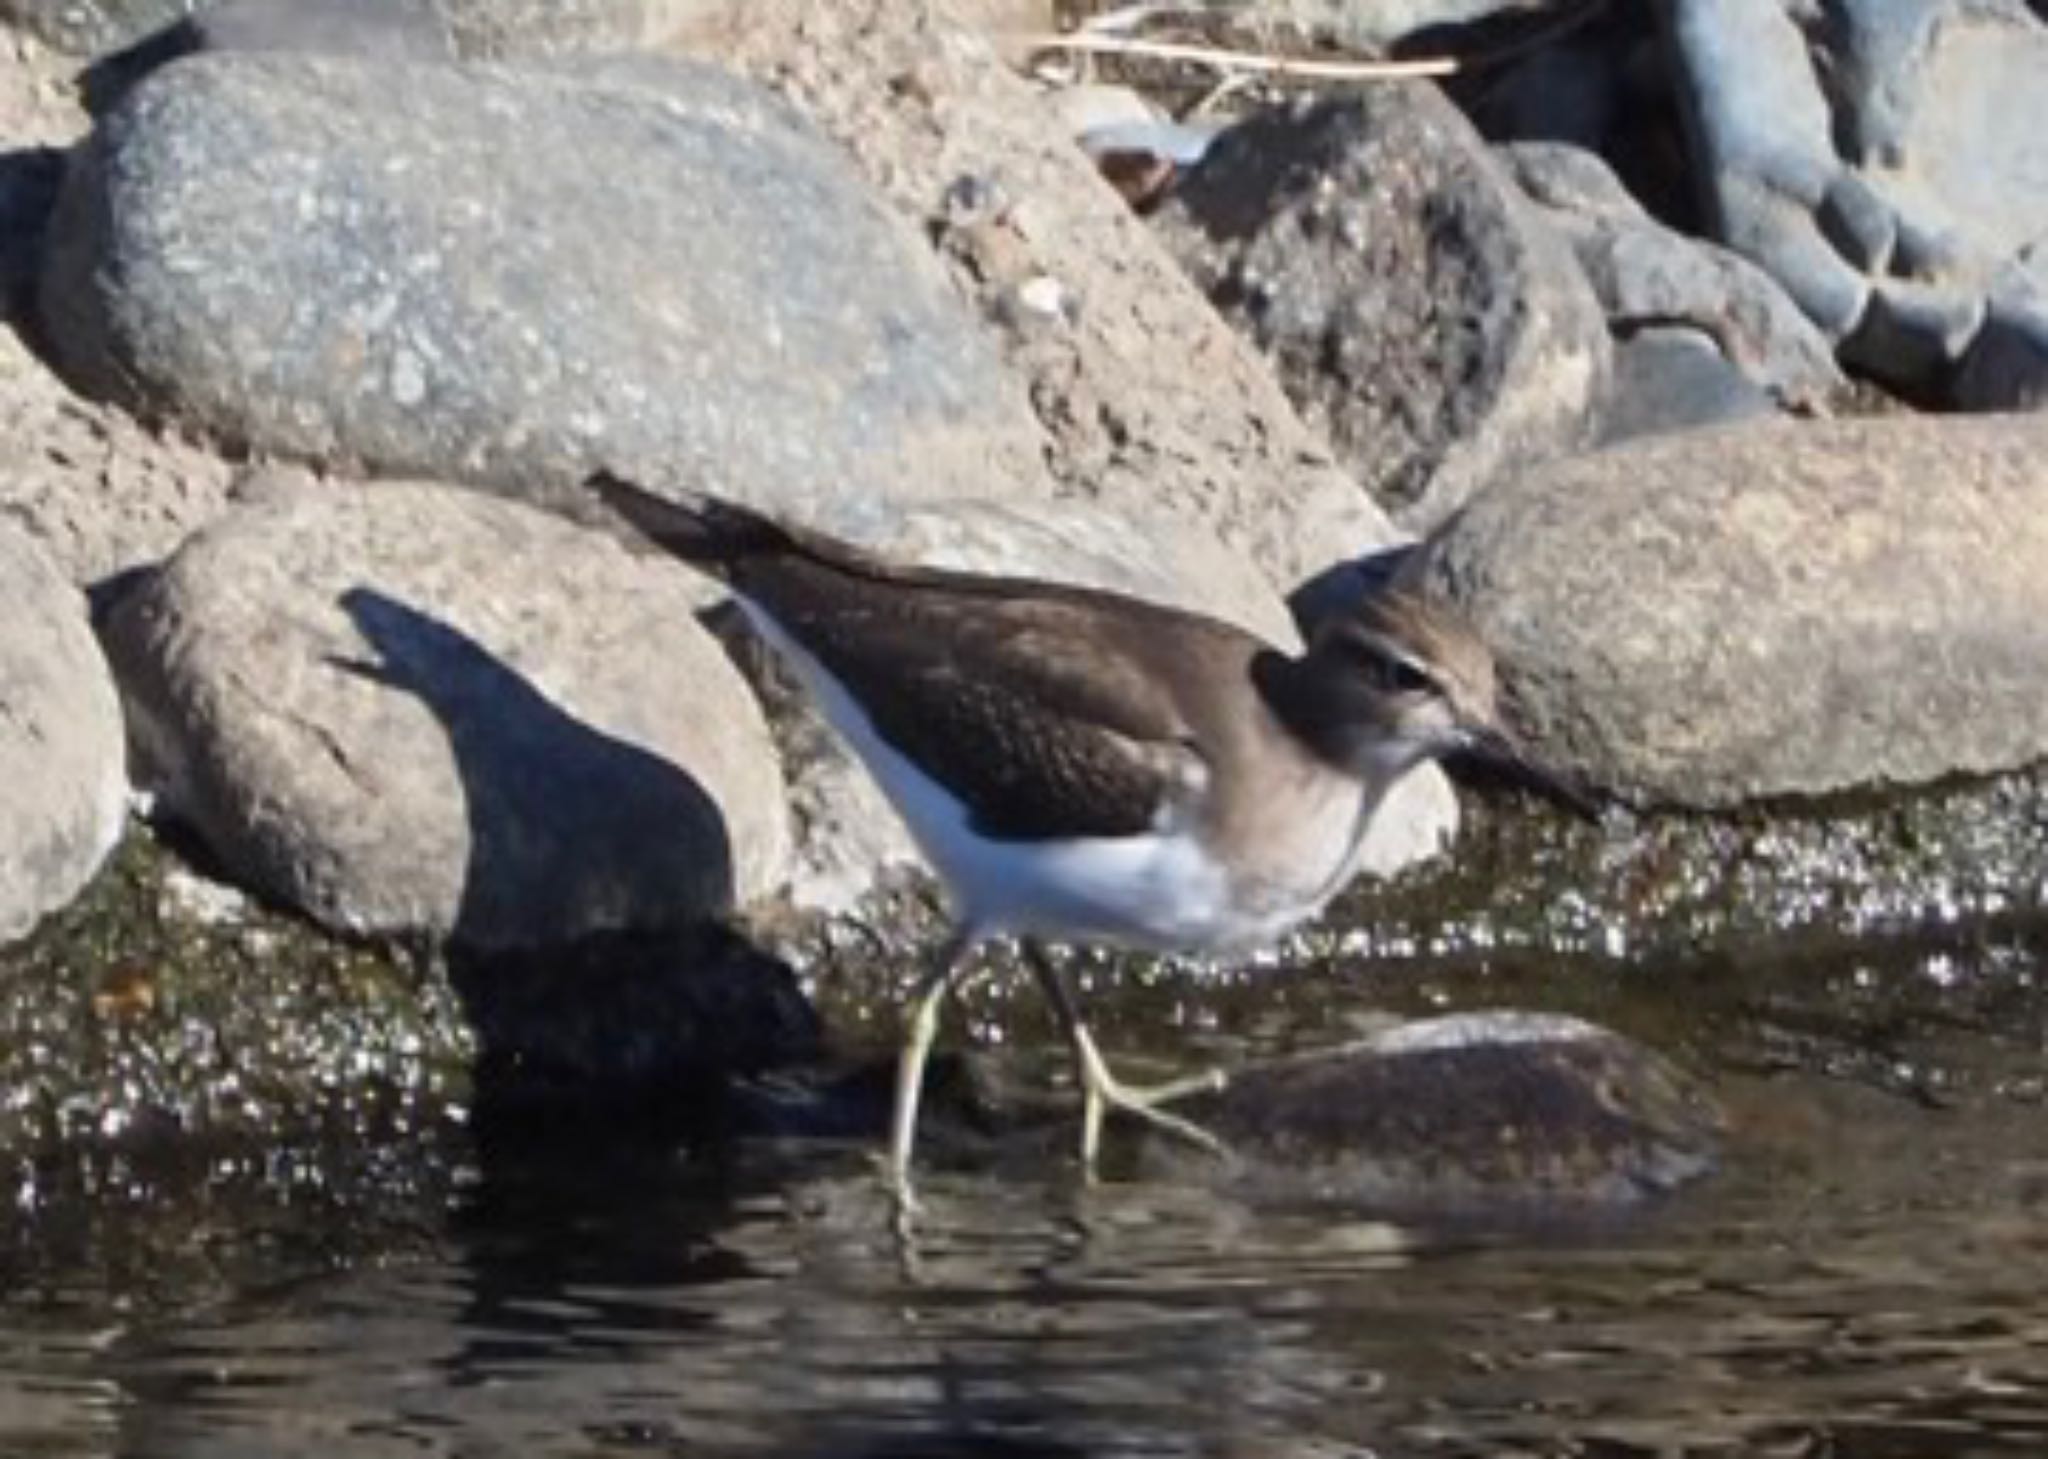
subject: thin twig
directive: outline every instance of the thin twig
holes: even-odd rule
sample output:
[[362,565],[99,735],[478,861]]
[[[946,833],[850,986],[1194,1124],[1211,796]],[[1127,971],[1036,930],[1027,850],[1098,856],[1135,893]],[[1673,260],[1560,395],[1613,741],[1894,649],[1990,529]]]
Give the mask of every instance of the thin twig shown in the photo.
[[1287,79],[1338,81],[1445,77],[1503,63],[1575,31],[1605,8],[1608,0],[1585,0],[1550,23],[1509,45],[1466,57],[1436,56],[1386,60],[1337,60],[1285,56],[1197,44],[1148,40],[1138,37],[1090,31],[1019,35],[1007,39],[1027,51],[1054,50],[1085,54],[1123,55],[1201,65],[1217,70]]
[[1155,41],[1106,34],[1074,33],[1015,36],[1015,43],[1031,51],[1057,50],[1076,53],[1121,55],[1205,65],[1220,70],[1235,70],[1273,76],[1320,80],[1384,79],[1449,76],[1461,68],[1457,59],[1436,57],[1391,61],[1334,61],[1286,57],[1191,44]]

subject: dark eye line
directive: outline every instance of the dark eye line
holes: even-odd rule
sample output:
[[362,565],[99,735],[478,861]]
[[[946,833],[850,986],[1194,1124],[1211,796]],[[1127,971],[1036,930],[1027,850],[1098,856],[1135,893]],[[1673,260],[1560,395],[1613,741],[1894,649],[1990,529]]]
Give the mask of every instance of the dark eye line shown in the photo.
[[1430,674],[1404,656],[1371,638],[1347,637],[1341,641],[1348,654],[1356,660],[1378,687],[1393,692],[1414,693],[1437,692],[1438,686]]

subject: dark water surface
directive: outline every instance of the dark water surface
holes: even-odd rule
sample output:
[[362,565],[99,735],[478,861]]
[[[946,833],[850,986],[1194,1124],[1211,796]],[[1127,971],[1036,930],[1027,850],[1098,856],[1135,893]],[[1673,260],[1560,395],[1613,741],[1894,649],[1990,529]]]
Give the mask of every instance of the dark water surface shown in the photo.
[[1117,1183],[1086,1191],[1064,1173],[928,1176],[922,1234],[907,1254],[893,1242],[864,1152],[843,1146],[746,1148],[715,1161],[667,1150],[622,1151],[605,1128],[547,1150],[472,1160],[410,1241],[273,1261],[269,1277],[194,1301],[134,1302],[91,1282],[0,1298],[0,1454],[11,1456],[834,1456],[1618,1456],[1777,1455],[1909,1459],[2048,1454],[2048,1034],[2036,933],[1974,931],[1865,954],[1761,958],[1646,976],[1505,963],[1399,974],[1341,965],[1193,995],[1153,991],[1107,1000],[1111,1048],[1148,1022],[1244,1029],[1256,1048],[1315,1043],[1371,1007],[1508,1003],[1588,1012],[1711,1072],[1731,1114],[1724,1171],[1649,1210],[1541,1226],[1382,1221],[1327,1212],[1257,1210],[1195,1191]]

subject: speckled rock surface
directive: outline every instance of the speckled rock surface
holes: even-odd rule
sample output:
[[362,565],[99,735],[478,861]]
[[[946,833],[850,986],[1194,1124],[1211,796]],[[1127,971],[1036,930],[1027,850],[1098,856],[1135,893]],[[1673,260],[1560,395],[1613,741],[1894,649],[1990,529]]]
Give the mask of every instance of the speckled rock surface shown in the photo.
[[945,490],[950,479],[1038,472],[1022,402],[923,250],[871,199],[839,153],[766,93],[711,68],[632,57],[618,66],[515,71],[263,54],[195,56],[139,85],[73,161],[54,220],[40,296],[45,334],[75,386],[260,452],[530,492],[578,480],[600,461],[643,476],[682,475],[798,516],[828,517],[840,502]]
[[[1004,325],[1009,362],[1021,375],[1043,434],[1042,458],[1061,495],[1091,497],[1122,513],[1158,511],[1205,526],[1284,590],[1400,535],[1333,463],[1327,443],[1303,423],[1251,346],[1219,319],[1146,226],[1100,178],[1038,93],[1006,63],[961,8],[944,2],[906,7],[895,0],[847,0],[830,6],[779,4],[752,7],[734,37],[704,51],[778,87],[850,151],[876,193],[938,240],[960,290]],[[949,495],[1007,495],[961,477]],[[1049,312],[1017,308],[1040,293],[1058,301]]]
[[108,635],[146,773],[170,813],[193,824],[224,863],[248,884],[344,932],[420,932],[482,947],[558,944],[592,933],[678,926],[753,900],[780,883],[788,847],[782,786],[766,728],[748,688],[691,613],[704,591],[695,576],[531,509],[448,487],[389,484],[280,487],[199,534],[119,610]]
[[22,936],[45,914],[69,901],[88,881],[122,833],[126,795],[121,710],[107,667],[89,626],[86,602],[38,546],[15,526],[0,518],[0,764],[0,943]]
[[1254,117],[1222,135],[1153,216],[1163,237],[1216,305],[1263,351],[1297,408],[1326,432],[1353,478],[1405,526],[1426,531],[1496,474],[1570,449],[1582,440],[1607,369],[1609,343],[1600,310],[1568,249],[1532,218],[1465,119],[1427,83],[1375,86],[1354,99],[1304,104]]
[[1468,606],[1502,659],[1505,679],[1545,754],[1606,786],[1649,800],[1708,806],[2016,768],[2048,755],[2048,703],[2038,691],[2048,664],[2048,429],[2028,415],[1938,419],[1872,418],[1696,431],[1551,465],[1477,498],[1433,547],[1432,575]]

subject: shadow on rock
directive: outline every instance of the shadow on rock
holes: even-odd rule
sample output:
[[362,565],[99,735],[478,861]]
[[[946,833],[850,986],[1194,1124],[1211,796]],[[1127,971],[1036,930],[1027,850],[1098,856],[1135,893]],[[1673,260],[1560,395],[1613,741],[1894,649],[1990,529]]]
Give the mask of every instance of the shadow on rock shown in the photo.
[[49,147],[30,147],[0,151],[0,312],[16,317],[26,315],[47,223],[62,179],[64,163],[62,150]]
[[[723,818],[717,804],[695,780],[667,760],[590,727],[560,709],[524,677],[457,629],[383,594],[354,588],[341,603],[379,659],[343,667],[421,699],[446,729],[468,806],[470,859],[447,955],[450,977],[479,1040],[476,1074],[478,1137],[488,1144],[499,1115],[525,1139],[561,1115],[563,1133],[587,1137],[586,1118],[595,1103],[617,1117],[635,1113],[662,1127],[719,1123],[727,1079],[811,1056],[818,1024],[787,966],[724,926],[678,917],[665,926],[642,905],[652,862],[682,908],[732,903],[733,873]],[[506,927],[600,928],[613,927],[514,944]]]

